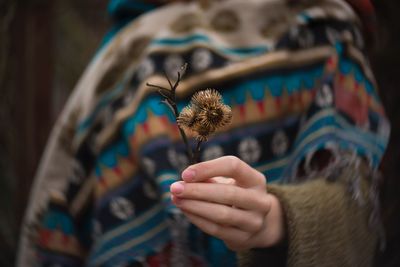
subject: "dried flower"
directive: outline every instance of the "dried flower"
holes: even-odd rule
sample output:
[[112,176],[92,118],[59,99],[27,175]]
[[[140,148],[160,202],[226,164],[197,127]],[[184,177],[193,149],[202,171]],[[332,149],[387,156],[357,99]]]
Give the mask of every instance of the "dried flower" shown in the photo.
[[206,141],[209,135],[215,132],[218,128],[222,127],[230,122],[232,117],[232,113],[230,107],[224,104],[223,105],[222,97],[219,92],[214,89],[205,89],[207,90],[200,91],[194,94],[189,105],[182,110],[177,119],[177,122],[180,127],[196,132],[198,134],[197,139],[200,141]]
[[[175,117],[181,136],[186,148],[191,164],[198,162],[199,155],[202,142],[207,140],[209,135],[215,132],[219,128],[229,123],[232,118],[232,113],[230,107],[223,104],[222,97],[215,89],[207,89],[196,93],[192,98],[190,104],[179,113],[176,102],[176,90],[187,67],[185,63],[177,74],[177,79],[173,85],[167,74],[165,75],[170,87],[170,90],[161,86],[147,83],[147,86],[157,89],[160,95],[164,98],[161,102],[170,108]],[[197,133],[197,144],[195,150],[193,151],[188,141],[188,139],[183,129],[190,130]]]

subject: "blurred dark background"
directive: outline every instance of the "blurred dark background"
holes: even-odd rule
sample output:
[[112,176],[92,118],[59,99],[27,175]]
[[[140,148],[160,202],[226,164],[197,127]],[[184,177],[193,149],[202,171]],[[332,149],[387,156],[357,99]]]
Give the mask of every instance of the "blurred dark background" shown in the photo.
[[[107,0],[0,0],[0,188],[0,266],[7,267],[14,265],[19,229],[34,174],[50,130],[62,107],[85,67],[101,43],[102,38],[111,24],[106,13]],[[377,43],[371,46],[370,51],[371,61],[381,89],[381,95],[393,128],[389,147],[382,165],[385,179],[381,186],[382,210],[384,225],[388,234],[387,249],[377,255],[377,266],[400,266],[400,162],[400,69],[400,0],[378,0],[374,2],[378,13],[378,28]]]
[[14,266],[20,223],[23,215],[36,168],[53,123],[61,110],[67,98],[89,61],[100,45],[103,37],[110,25],[106,10],[107,0],[0,0],[0,189],[0,267]]

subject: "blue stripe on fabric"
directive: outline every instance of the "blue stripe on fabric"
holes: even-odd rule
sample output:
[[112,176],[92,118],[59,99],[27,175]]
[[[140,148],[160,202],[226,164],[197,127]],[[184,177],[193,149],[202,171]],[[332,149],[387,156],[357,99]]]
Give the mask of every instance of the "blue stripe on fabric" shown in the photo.
[[156,45],[165,46],[163,45],[170,46],[174,46],[185,45],[189,43],[196,42],[194,41],[210,42],[210,38],[206,35],[199,34],[196,34],[192,35],[180,38],[171,38],[155,39],[152,41],[150,45]]
[[122,0],[111,0],[108,5],[107,9],[109,14],[114,17],[118,16],[118,13],[124,12],[125,13],[130,13],[132,19],[141,13],[149,11],[157,7],[155,6],[157,5],[141,2],[143,1]]
[[160,232],[145,243],[140,246],[133,248],[135,249],[130,249],[120,253],[114,257],[109,259],[105,264],[105,267],[114,267],[118,263],[124,264],[132,260],[139,260],[143,257],[158,251],[167,244],[170,240],[170,232],[166,229]]
[[[268,77],[263,77],[249,81],[237,84],[231,91],[229,94],[223,93],[225,103],[229,105],[236,104],[242,105],[246,102],[246,98],[248,93],[256,100],[262,100],[265,96],[265,91],[268,89],[273,97],[282,97],[283,88],[287,88],[289,94],[308,89],[313,89],[315,79],[319,78],[323,73],[323,66],[319,66],[307,72],[294,70],[291,74]],[[170,122],[174,122],[175,118],[165,105],[160,104],[161,98],[157,95],[152,95],[143,100],[136,112],[123,123],[123,131],[126,137],[132,135],[137,124],[140,124],[146,121],[148,112],[150,111],[157,115],[166,115]],[[182,101],[178,103],[178,109],[180,110],[188,103]]]
[[[169,38],[155,39],[151,42],[150,46],[186,46],[189,44],[198,42],[210,44],[214,43],[210,37],[206,35],[202,34],[195,34],[180,38]],[[269,48],[266,46],[243,47],[237,48],[230,48],[219,46],[214,45],[218,51],[222,52],[224,54],[228,54],[242,56],[259,55],[268,52]]]
[[246,97],[249,91],[252,97],[256,100],[262,100],[265,96],[265,91],[268,89],[273,97],[281,97],[283,94],[283,89],[285,88],[290,96],[291,95],[297,92],[310,89],[313,89],[315,79],[320,78],[323,74],[323,66],[319,66],[314,69],[308,72],[300,71],[293,71],[292,73],[281,75],[267,77],[263,77],[249,81],[237,84],[233,89],[233,93],[231,94],[237,104],[244,104],[246,101]]
[[255,55],[260,55],[265,53],[269,51],[268,47],[264,46],[254,46],[256,47],[242,48],[220,48],[217,50],[221,51],[226,54],[239,55],[245,56],[250,55],[254,56]]
[[[96,258],[110,250],[120,246],[128,242],[140,237],[153,230],[158,226],[164,222],[166,218],[166,213],[162,210],[158,211],[160,212],[155,213],[152,217],[148,218],[148,220],[144,221],[138,226],[122,232],[110,239],[106,242],[99,241],[96,245],[95,249],[92,255],[92,259]],[[137,248],[141,246],[141,244],[145,243],[149,240],[144,240],[137,245],[131,247],[131,249]],[[136,218],[132,219],[135,220]]]
[[344,131],[351,136],[360,138],[364,140],[364,142],[369,143],[372,145],[378,146],[380,150],[384,150],[386,146],[387,140],[369,132],[361,130],[347,122],[346,120],[337,113],[334,108],[323,110],[323,111],[314,115],[313,117],[309,119],[309,124],[305,126],[303,130],[299,134],[296,140],[295,145],[296,146],[304,140],[310,135],[315,133],[321,129],[325,127],[334,127],[338,129],[338,131]]
[[305,158],[307,154],[311,151],[317,150],[324,147],[327,142],[330,142],[335,141],[335,144],[338,144],[338,139],[335,133],[327,133],[315,139],[311,140],[307,143],[303,145],[302,144],[301,150],[299,146],[292,155],[290,164],[288,164],[283,175],[285,177],[294,177],[295,175],[295,171],[297,171],[298,164]]
[[[362,149],[365,151],[371,151],[374,157],[381,158],[384,152],[385,146],[381,147],[374,143],[365,142],[360,136],[360,135],[353,132],[340,129],[336,127],[327,126],[315,131],[313,134],[317,134],[316,136],[304,143],[305,139],[309,137],[307,136],[298,142],[299,144],[296,148],[292,155],[295,161],[300,160],[310,151],[315,149],[324,147],[325,144],[334,142],[339,147],[343,148],[343,146]],[[296,164],[292,164],[293,168]],[[318,133],[322,133],[319,136]],[[375,162],[376,165],[379,162]],[[285,175],[291,175],[286,173]]]
[[102,254],[98,255],[98,257],[91,259],[88,264],[90,266],[115,266],[115,262],[119,259],[124,255],[129,255],[129,258],[134,260],[139,261],[153,252],[158,248],[166,244],[170,241],[170,236],[167,225],[163,224],[161,228],[158,228],[156,232],[152,233],[148,232],[141,235],[142,237],[147,234],[149,234],[148,239],[144,242],[130,246],[130,241],[117,247],[115,247],[108,251],[106,251]]
[[[162,211],[163,207],[161,204],[156,204],[142,213],[138,214],[133,218],[131,218],[127,221],[126,221],[110,230],[104,233],[101,237],[101,239],[96,241],[94,248],[98,247],[101,242],[105,243],[112,239],[116,236],[118,236],[129,230],[138,226],[153,216],[157,213]],[[95,251],[96,249],[92,250]]]

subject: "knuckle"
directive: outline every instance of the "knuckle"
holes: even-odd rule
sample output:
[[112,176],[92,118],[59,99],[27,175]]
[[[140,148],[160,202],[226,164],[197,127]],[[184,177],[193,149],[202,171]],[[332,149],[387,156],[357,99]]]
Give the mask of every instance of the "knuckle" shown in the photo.
[[230,167],[230,168],[232,172],[236,172],[240,170],[241,164],[241,160],[235,156],[228,156]]
[[255,176],[255,179],[257,179],[258,184],[263,185],[265,188],[266,190],[266,178],[262,173],[258,172],[258,175]]
[[265,221],[263,216],[259,215],[258,217],[257,215],[253,221],[253,227],[255,228],[253,228],[255,232],[261,231],[259,230],[262,229],[264,225]]
[[261,207],[263,212],[268,213],[270,211],[271,207],[271,199],[268,197],[264,197],[260,199],[260,205]]
[[258,210],[259,211],[264,212],[268,210],[270,205],[269,200],[268,193],[263,191],[258,191],[251,195],[251,200],[253,204],[254,202],[254,210]]

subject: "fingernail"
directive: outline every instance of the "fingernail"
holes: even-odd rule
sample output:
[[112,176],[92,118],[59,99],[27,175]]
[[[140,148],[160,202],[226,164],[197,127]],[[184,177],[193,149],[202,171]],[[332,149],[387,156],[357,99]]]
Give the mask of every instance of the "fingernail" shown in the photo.
[[182,179],[188,182],[189,182],[193,181],[196,173],[195,172],[193,169],[187,169],[182,172]]
[[183,183],[179,182],[177,182],[173,183],[170,187],[170,191],[174,194],[178,194],[177,195],[182,193],[184,189],[184,187]]

